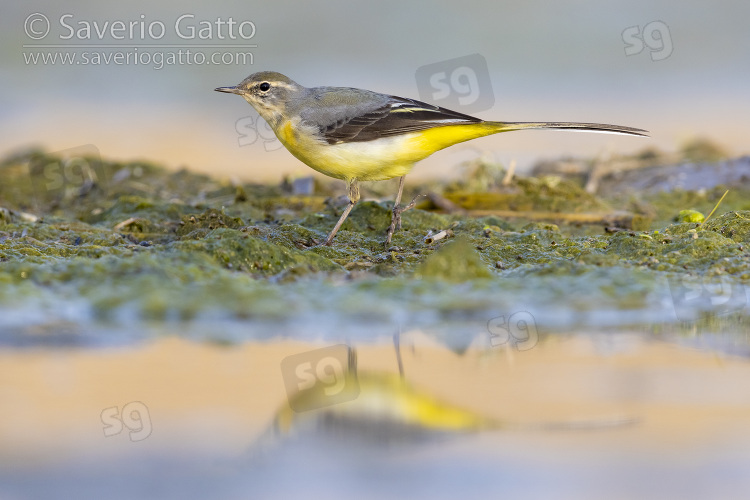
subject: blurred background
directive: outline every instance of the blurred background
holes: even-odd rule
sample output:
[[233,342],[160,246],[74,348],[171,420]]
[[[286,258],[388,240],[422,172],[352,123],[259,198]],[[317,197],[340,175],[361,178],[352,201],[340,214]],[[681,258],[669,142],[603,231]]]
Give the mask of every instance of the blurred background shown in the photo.
[[[293,6],[269,2],[223,1],[208,5],[195,2],[72,2],[36,2],[8,5],[0,22],[4,90],[1,99],[2,154],[34,144],[52,151],[93,143],[105,158],[156,160],[167,165],[249,180],[280,180],[284,173],[310,172],[278,144],[265,126],[256,127],[257,114],[241,98],[212,92],[215,87],[235,84],[254,71],[277,70],[306,86],[351,86],[441,103],[416,81],[419,68],[477,53],[486,61],[489,90],[483,89],[481,105],[463,108],[484,119],[518,121],[587,121],[628,125],[650,130],[652,139],[536,131],[487,138],[441,152],[415,169],[414,176],[454,176],[456,163],[484,152],[506,164],[514,158],[523,172],[538,158],[630,153],[651,145],[670,152],[695,137],[708,137],[734,155],[748,152],[741,141],[747,137],[746,117],[750,111],[749,65],[750,43],[745,24],[750,6],[743,1],[723,1],[720,5],[666,1],[637,1],[607,5],[588,2],[380,2],[373,4],[327,1],[298,3]],[[156,64],[155,58],[190,49],[184,63]],[[139,63],[105,63],[103,57],[120,52],[141,58]],[[127,31],[109,31],[115,21],[136,23],[132,41]],[[246,23],[241,34],[235,24],[232,41],[227,24],[217,27],[216,19]],[[199,64],[217,51],[227,64]],[[200,32],[202,20],[212,25],[212,32]],[[62,54],[74,54],[74,62],[61,63]],[[106,30],[100,40],[93,23]],[[244,47],[214,48],[210,45],[248,45]],[[59,53],[54,64],[41,59]],[[94,59],[96,51],[102,55],[98,65]],[[79,30],[89,24],[89,35]]]
[[[8,159],[0,170],[0,461],[0,500],[35,498],[477,498],[746,498],[750,483],[750,380],[748,172],[750,158],[714,162],[746,155],[750,109],[750,4],[738,0],[715,3],[656,0],[602,3],[577,1],[285,2],[44,1],[8,3],[1,17],[0,157],[40,149],[100,155],[110,183],[50,186],[30,154]],[[650,226],[556,225],[507,220],[506,215],[465,216],[416,210],[406,213],[396,247],[383,251],[381,236],[391,216],[386,203],[361,203],[329,249],[314,244],[338,216],[326,189],[304,203],[292,202],[279,185],[283,177],[314,173],[287,152],[244,99],[213,91],[261,70],[280,71],[304,86],[349,86],[415,98],[490,120],[600,122],[648,129],[652,138],[532,131],[483,138],[438,153],[416,166],[410,180],[453,179],[467,172],[460,165],[476,159],[475,174],[454,182],[471,195],[488,193],[528,211],[564,212],[622,210],[648,216]],[[544,159],[595,158],[636,155],[647,147],[662,150],[629,172],[629,192],[622,177],[603,178],[599,194],[610,196],[608,206],[569,179],[517,177],[507,191],[496,174],[514,161],[522,174]],[[357,397],[292,411],[314,366],[320,390],[358,375]],[[706,227],[681,213],[716,208],[728,186],[733,191]],[[681,152],[699,137],[723,153],[697,159]],[[339,348],[348,344],[333,374],[320,351]],[[192,171],[167,174],[149,162]]]

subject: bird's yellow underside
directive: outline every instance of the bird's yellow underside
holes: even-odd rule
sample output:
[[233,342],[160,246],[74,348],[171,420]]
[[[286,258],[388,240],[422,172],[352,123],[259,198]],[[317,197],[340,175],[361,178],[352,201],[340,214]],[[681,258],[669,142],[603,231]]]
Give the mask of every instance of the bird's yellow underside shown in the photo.
[[[375,421],[393,421],[425,429],[448,431],[467,431],[496,427],[498,423],[473,412],[439,400],[406,384],[398,375],[379,373],[370,373],[365,372],[357,375],[355,380],[348,382],[359,385],[359,394],[355,399],[329,407],[325,411],[345,418]],[[283,432],[289,431],[298,415],[286,405],[277,415],[276,420],[277,429]],[[322,406],[316,398],[321,398],[319,391],[297,393],[294,398],[303,400],[312,407]]]
[[373,141],[330,144],[315,138],[314,130],[299,135],[295,129],[295,122],[289,120],[277,127],[277,137],[295,157],[315,170],[331,177],[348,181],[353,179],[365,181],[385,180],[406,175],[413,167],[415,163],[440,150],[458,143],[512,129],[501,122],[486,122],[439,126],[424,130],[381,139]]

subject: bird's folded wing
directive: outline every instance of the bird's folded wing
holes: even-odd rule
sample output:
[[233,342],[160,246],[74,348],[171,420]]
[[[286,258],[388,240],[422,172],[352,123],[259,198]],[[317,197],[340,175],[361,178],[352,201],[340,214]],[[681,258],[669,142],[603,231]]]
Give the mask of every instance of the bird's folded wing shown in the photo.
[[467,123],[479,123],[480,119],[419,101],[399,97],[376,94],[381,99],[373,99],[369,101],[330,107],[323,111],[302,118],[318,127],[322,138],[330,144],[369,141],[381,138],[399,135],[445,125]]

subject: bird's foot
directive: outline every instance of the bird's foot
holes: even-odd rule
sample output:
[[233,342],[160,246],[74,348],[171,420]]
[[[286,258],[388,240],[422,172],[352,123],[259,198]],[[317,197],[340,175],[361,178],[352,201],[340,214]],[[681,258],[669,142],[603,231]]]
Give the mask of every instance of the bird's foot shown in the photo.
[[402,207],[395,205],[392,211],[392,220],[387,232],[385,244],[386,250],[390,245],[392,237],[396,230],[400,230],[402,226],[401,218],[401,214],[406,211],[414,208],[419,198],[425,196],[421,194],[414,197],[412,201],[407,205]]

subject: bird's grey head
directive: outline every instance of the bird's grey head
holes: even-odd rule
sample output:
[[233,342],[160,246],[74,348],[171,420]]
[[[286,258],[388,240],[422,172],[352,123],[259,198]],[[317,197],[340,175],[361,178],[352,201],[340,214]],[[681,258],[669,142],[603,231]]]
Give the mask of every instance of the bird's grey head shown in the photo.
[[280,120],[285,114],[286,107],[290,100],[296,97],[306,89],[281,73],[269,71],[262,71],[250,75],[239,84],[233,87],[222,87],[214,89],[217,91],[238,94],[254,107],[263,118],[270,123]]

